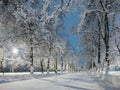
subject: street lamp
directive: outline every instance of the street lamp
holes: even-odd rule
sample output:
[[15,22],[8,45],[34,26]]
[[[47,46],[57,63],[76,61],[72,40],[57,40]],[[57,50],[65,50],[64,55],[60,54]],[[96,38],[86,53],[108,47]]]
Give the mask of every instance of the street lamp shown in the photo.
[[[12,48],[12,53],[14,53],[12,54],[12,59],[13,59],[13,61],[12,61],[13,63],[16,62],[14,61],[14,55],[17,55],[19,51],[18,50],[17,48]],[[12,68],[12,72],[14,72],[14,66],[13,65],[11,67]],[[13,54],[15,54],[13,55]]]
[[13,54],[18,54],[18,49],[17,48],[13,48],[12,50]]

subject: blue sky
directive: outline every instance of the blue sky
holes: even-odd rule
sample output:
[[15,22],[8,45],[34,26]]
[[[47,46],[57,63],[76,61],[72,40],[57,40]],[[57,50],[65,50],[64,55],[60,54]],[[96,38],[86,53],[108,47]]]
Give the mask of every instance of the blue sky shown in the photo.
[[[70,11],[65,19],[64,23],[65,25],[65,29],[64,33],[66,34],[67,38],[69,41],[75,53],[80,50],[79,43],[79,39],[80,39],[79,35],[73,35],[71,31],[71,28],[74,26],[78,25],[80,23],[80,19],[81,20],[79,15],[80,15],[78,11],[73,13],[71,12]],[[80,63],[84,64],[84,57],[79,58],[81,59],[80,62]]]
[[78,44],[79,36],[80,35],[73,35],[71,31],[71,28],[74,26],[78,25],[80,23],[80,19],[79,14],[78,12],[72,12],[74,13],[71,12],[70,11],[65,19],[64,23],[65,25],[65,31],[64,32],[67,36],[67,37],[70,42],[70,43],[73,48],[75,52],[79,49],[78,45],[79,43]]
[[[80,35],[73,35],[71,31],[71,29],[73,26],[77,26],[80,22],[80,11],[79,13],[80,9],[79,8],[75,8],[77,9],[72,13],[72,11],[68,11],[66,16],[63,22],[64,22],[65,28],[66,29],[62,31],[64,32],[59,32],[63,34],[63,37],[65,35],[69,41],[69,42],[74,50],[76,52],[77,52],[79,48],[78,46],[79,42],[78,44],[79,36]],[[60,2],[61,1],[57,0],[58,5]],[[52,4],[51,3],[51,5],[52,5]]]

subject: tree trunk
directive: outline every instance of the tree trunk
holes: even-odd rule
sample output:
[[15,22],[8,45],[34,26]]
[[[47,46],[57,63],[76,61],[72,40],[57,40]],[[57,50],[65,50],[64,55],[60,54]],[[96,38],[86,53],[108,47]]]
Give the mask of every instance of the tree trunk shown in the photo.
[[105,59],[107,63],[107,71],[108,71],[110,63],[109,58],[109,45],[107,41],[106,46],[106,55]]
[[33,74],[34,69],[33,64],[33,35],[34,31],[30,28],[33,26],[33,23],[28,23],[29,28],[30,32],[29,35],[30,33],[30,56],[31,60],[30,64],[31,62],[30,69],[30,74]]
[[0,72],[2,72],[2,60],[0,63]]
[[31,61],[31,65],[30,68],[31,66],[30,73],[31,74],[33,74],[33,46],[31,45],[30,55]]
[[57,51],[56,53],[55,64],[55,73],[57,73]]
[[108,13],[106,11],[105,16],[105,39],[104,37],[105,41],[104,39],[105,43],[106,51],[105,56],[106,54],[105,58],[107,65],[107,70],[105,71],[108,71],[110,63],[109,58],[109,30],[108,17]]
[[118,50],[119,56],[120,54],[119,42],[117,42],[116,38],[115,40],[115,44]]
[[61,73],[63,73],[63,58],[61,56]]
[[101,32],[100,34],[101,30],[101,27],[99,19],[98,20],[98,32],[99,30],[98,35],[98,63],[99,67],[98,68],[98,72],[100,72],[101,62]]
[[66,71],[66,62],[64,66],[64,71]]
[[40,64],[41,62],[41,72],[43,73],[44,72],[43,65],[43,60],[41,60]]
[[49,68],[50,58],[48,58],[47,67],[47,74],[49,74]]
[[[103,24],[104,22],[104,37],[103,38],[105,45],[106,52],[105,53],[105,60],[107,64],[106,72],[106,74],[109,68],[110,63],[109,58],[109,23],[108,16],[108,12],[105,11],[109,8],[108,7],[109,0],[106,0],[105,5],[102,4],[105,3],[101,0],[100,1],[100,3],[102,7],[104,12],[103,11],[104,20]],[[105,6],[105,7],[104,8],[104,6]]]

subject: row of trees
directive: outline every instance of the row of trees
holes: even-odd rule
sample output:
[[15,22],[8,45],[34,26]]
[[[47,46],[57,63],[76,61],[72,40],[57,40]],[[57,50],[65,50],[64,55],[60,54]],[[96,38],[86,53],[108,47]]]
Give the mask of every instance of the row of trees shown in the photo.
[[[42,71],[42,73],[45,69],[49,74],[49,70],[54,70],[57,74],[57,70],[61,69],[62,70],[67,70],[67,68],[70,70],[75,69],[75,65],[73,62],[75,56],[77,58],[72,49],[67,47],[67,40],[63,39],[58,36],[57,32],[63,26],[62,19],[63,21],[65,15],[69,9],[70,3],[71,5],[72,0],[68,0],[66,1],[60,0],[59,2],[56,0],[1,0],[0,3],[0,45],[2,50],[0,58],[1,66],[1,72],[6,65],[6,69],[10,69],[10,71],[14,71],[14,70],[18,71],[22,71],[29,70],[30,67],[30,71],[32,75],[33,73],[33,69],[37,71]],[[18,54],[13,55],[12,50],[13,52],[13,48],[17,48],[18,52]],[[63,68],[64,65],[64,69]]]
[[[55,71],[56,73],[58,69],[60,66],[62,71],[63,70],[63,65],[65,70],[68,66],[69,68],[70,70],[75,69],[75,67],[79,59],[78,58],[74,53],[72,49],[67,46],[67,40],[64,39],[59,36],[58,35],[58,30],[62,30],[64,26],[64,17],[67,16],[67,12],[71,11],[80,10],[81,13],[83,13],[81,17],[80,17],[82,21],[81,22],[78,26],[77,28],[73,28],[73,32],[75,33],[79,33],[80,35],[80,47],[82,47],[82,49],[79,53],[82,55],[77,55],[85,58],[87,68],[92,68],[96,67],[99,72],[101,67],[102,70],[106,68],[106,72],[110,66],[115,63],[119,65],[120,47],[120,27],[119,23],[120,19],[120,12],[119,7],[120,9],[120,4],[119,0],[16,0],[1,0],[0,3],[0,45],[2,49],[1,52],[1,67],[4,60],[6,60],[5,64],[6,63],[10,63],[8,62],[12,57],[12,61],[13,61],[19,57],[19,60],[23,60],[25,67],[30,67],[31,69],[31,73],[33,73],[33,68],[34,66],[35,70],[39,70],[43,72],[44,68],[48,73],[50,69]],[[15,47],[19,50],[19,54],[17,55],[12,55],[11,50]],[[28,66],[25,64],[26,62]],[[62,63],[67,63],[65,64]],[[14,66],[13,64],[12,67]]]
[[120,45],[120,24],[119,26],[120,20],[120,9],[119,11],[120,5],[120,1],[118,0],[85,0],[85,5],[83,13],[81,17],[82,17],[82,20],[78,27],[77,31],[75,32],[80,34],[80,46],[83,46],[83,49],[81,53],[84,57],[86,62],[87,68],[92,68],[96,67],[98,71],[105,69],[108,71],[109,67],[113,65],[115,65],[120,66]]

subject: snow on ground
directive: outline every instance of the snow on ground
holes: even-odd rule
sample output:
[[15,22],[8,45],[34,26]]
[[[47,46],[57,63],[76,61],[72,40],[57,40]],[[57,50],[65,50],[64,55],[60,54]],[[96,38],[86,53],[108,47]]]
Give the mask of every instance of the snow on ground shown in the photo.
[[[12,80],[15,82],[5,82],[7,83],[2,82],[0,85],[0,90],[120,90],[120,89],[116,89],[111,87],[113,86],[109,86],[111,85],[107,83],[94,77],[86,72],[76,72],[78,73],[73,73],[57,74],[58,75],[52,74],[48,75],[47,77],[47,74],[43,74],[43,76],[42,75],[41,73],[38,77],[38,73],[37,75],[34,75],[30,76],[29,74],[29,78],[24,80],[18,80],[16,81]],[[21,75],[21,77],[24,76],[24,75]],[[10,74],[9,76],[6,77],[9,77],[10,76],[11,78]],[[28,77],[25,75],[26,77],[24,78]],[[45,75],[46,75],[46,77],[44,77]],[[15,78],[17,78],[16,76]]]
[[[109,75],[120,76],[120,71],[109,71],[108,73]],[[103,72],[99,72],[100,74],[105,74],[105,71],[101,71]],[[97,72],[97,73],[98,73],[98,72]]]
[[40,72],[34,72],[34,74],[32,75],[30,75],[30,72],[14,72],[16,73],[12,72],[14,73],[4,73],[4,77],[2,72],[1,74],[0,72],[0,84],[5,83],[17,81],[30,80],[28,79],[39,78],[48,77],[56,75],[61,75],[61,74],[59,71],[58,74],[53,73],[55,72],[50,72],[48,75],[47,72],[42,73]]
[[108,74],[105,74],[105,72],[101,72],[97,73],[99,72],[95,73],[96,78],[97,77],[99,77],[99,79],[101,79],[110,83],[115,87],[118,88],[120,88],[120,71],[109,71]]
[[111,75],[118,76],[120,76],[120,71],[109,71],[108,73]]

